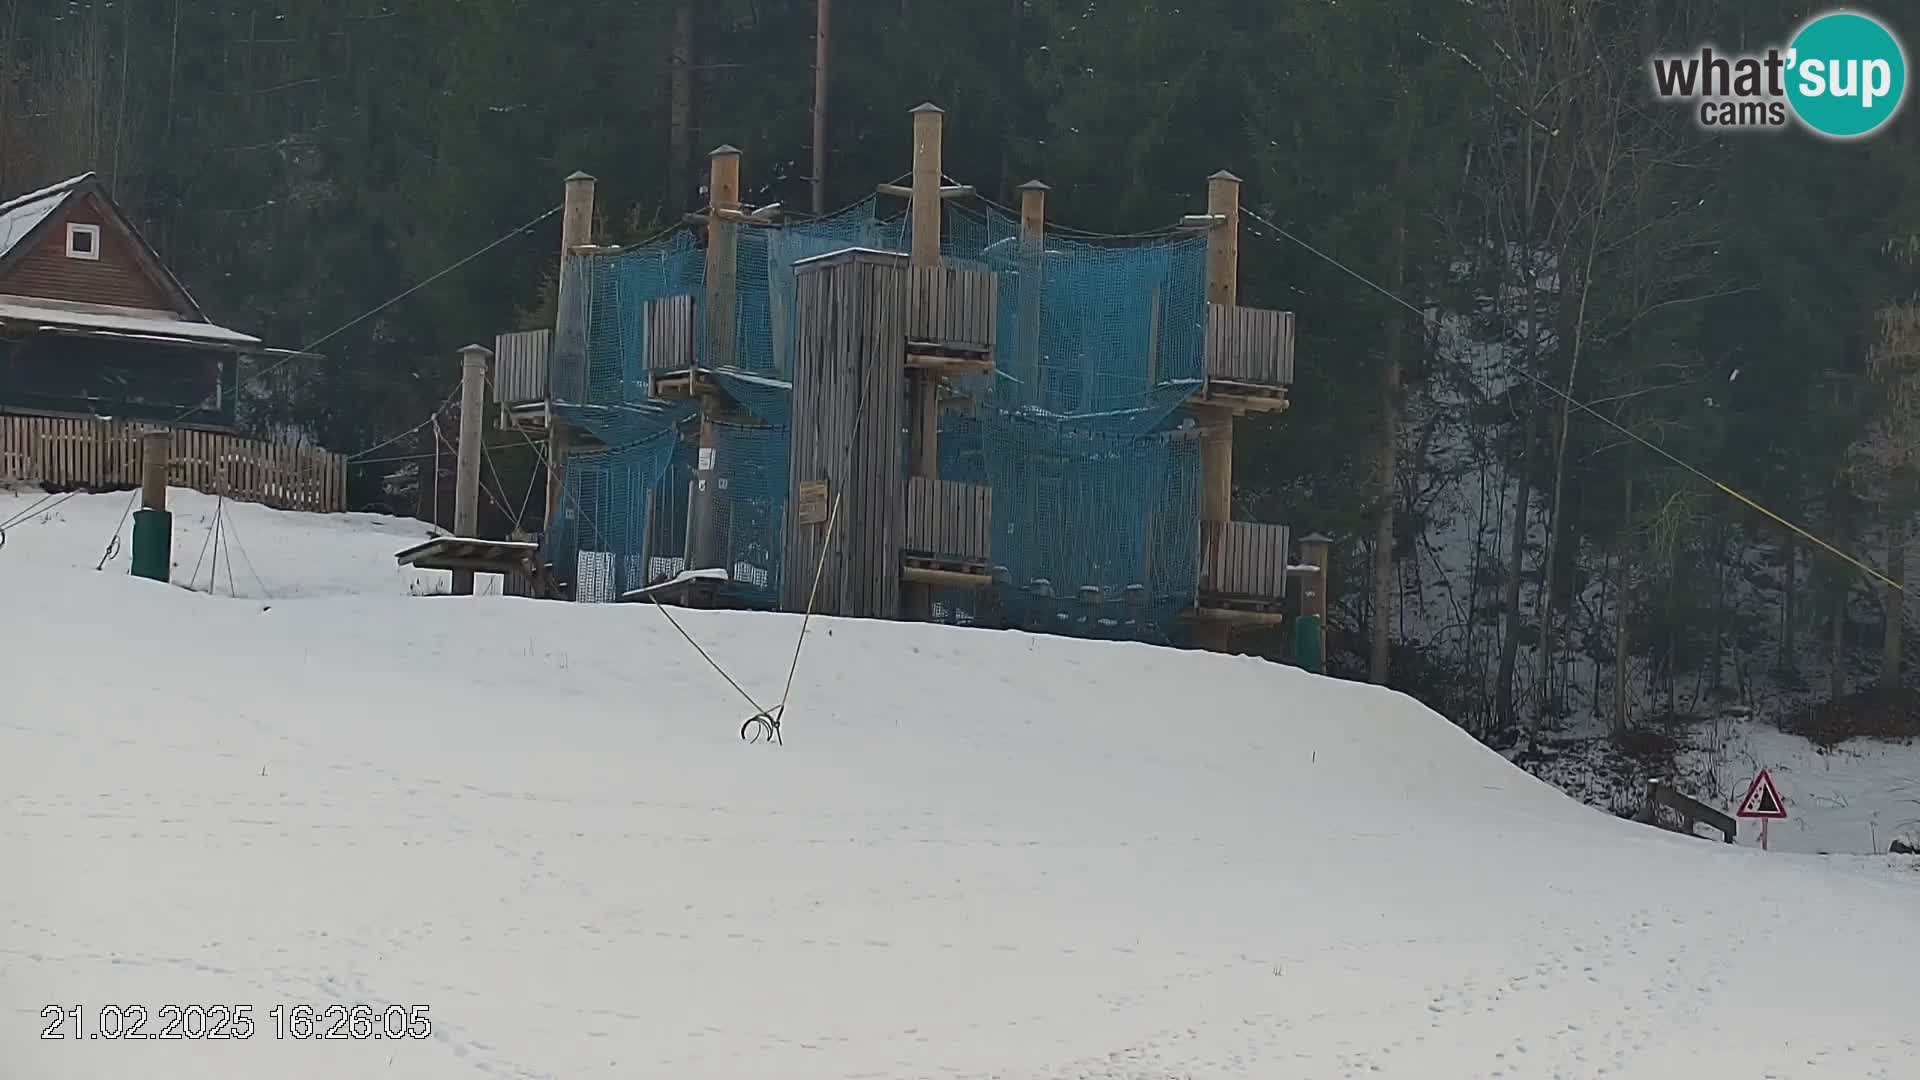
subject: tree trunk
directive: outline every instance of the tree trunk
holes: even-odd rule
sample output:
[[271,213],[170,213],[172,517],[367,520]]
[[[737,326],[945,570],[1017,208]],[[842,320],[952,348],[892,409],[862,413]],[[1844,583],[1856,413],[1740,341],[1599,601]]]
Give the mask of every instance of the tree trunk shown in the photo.
[[682,0],[676,12],[670,52],[669,95],[669,141],[667,191],[670,215],[677,215],[687,209],[691,163],[692,97],[692,74],[694,54],[693,29],[694,0]]
[[1795,637],[1796,603],[1798,585],[1797,576],[1797,552],[1796,540],[1790,530],[1783,529],[1784,538],[1783,549],[1784,577],[1782,622],[1779,667],[1782,672],[1791,674],[1797,671],[1797,649]]
[[1535,411],[1530,403],[1525,421],[1517,492],[1505,587],[1502,646],[1496,682],[1496,714],[1503,723],[1514,723],[1517,718],[1514,707],[1514,689],[1521,616],[1520,593],[1527,538],[1528,511],[1531,495],[1531,473],[1535,456]]
[[[1903,591],[1896,586],[1883,586],[1885,622],[1881,687],[1892,689],[1901,686],[1901,674],[1903,635]],[[1904,552],[1906,540],[1906,522],[1897,519],[1889,525],[1887,564],[1887,576],[1895,582],[1904,582]]]
[[[1402,313],[1396,308],[1390,312],[1383,327],[1385,363],[1382,418],[1376,465],[1376,495],[1379,505],[1372,573],[1374,597],[1370,668],[1370,680],[1384,686],[1389,680],[1395,600],[1394,530],[1397,499],[1397,453],[1399,436],[1402,354],[1405,336]],[[1396,297],[1405,290],[1407,250],[1406,200],[1396,198],[1390,267],[1390,290]],[[1396,191],[1405,192],[1411,153],[1411,126],[1403,115],[1400,122],[1404,130],[1396,168]]]
[[1845,625],[1848,587],[1844,584],[1835,590],[1831,623],[1831,648],[1830,697],[1837,700],[1843,696],[1846,690],[1845,665]]
[[1623,537],[1617,563],[1614,653],[1615,657],[1614,704],[1612,723],[1612,733],[1615,739],[1621,739],[1630,727],[1630,667],[1631,645],[1630,636],[1632,540],[1632,473],[1623,469],[1624,484],[1622,527]]
[[[1833,596],[1833,609],[1831,623],[1831,638],[1830,697],[1837,700],[1845,694],[1847,687],[1845,663],[1847,604],[1852,579],[1843,574],[1839,578]],[[1836,496],[1837,506],[1833,543],[1844,550],[1850,530],[1850,510],[1845,493]]]

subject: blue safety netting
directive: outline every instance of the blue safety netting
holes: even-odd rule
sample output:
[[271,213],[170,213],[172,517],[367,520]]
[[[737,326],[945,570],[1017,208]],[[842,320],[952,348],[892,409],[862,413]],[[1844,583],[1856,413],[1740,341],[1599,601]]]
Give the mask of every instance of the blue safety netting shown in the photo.
[[[1199,453],[1192,431],[1176,430],[1178,408],[1201,389],[1205,325],[1205,239],[1194,233],[1122,243],[1048,236],[1042,251],[1023,245],[1015,215],[949,202],[941,250],[952,265],[994,273],[998,281],[996,368],[992,375],[949,379],[945,394],[962,400],[941,411],[938,471],[942,479],[992,487],[992,589],[937,591],[935,618],[963,624],[1022,626],[1084,635],[1156,640],[1176,637],[1177,614],[1194,603],[1199,553]],[[796,262],[850,247],[904,251],[911,234],[905,213],[888,216],[873,199],[816,221],[737,228],[734,348],[722,357],[708,339],[704,252],[693,228],[624,252],[582,259],[587,295],[585,359],[577,397],[555,407],[609,445],[608,453],[574,459],[566,488],[579,507],[549,543],[578,548],[580,598],[607,598],[684,569],[689,515],[699,465],[692,405],[647,400],[648,374],[663,361],[647,355],[646,305],[660,297],[691,296],[695,358],[741,410],[713,428],[714,542],[730,578],[725,594],[742,606],[778,606],[788,505]]]

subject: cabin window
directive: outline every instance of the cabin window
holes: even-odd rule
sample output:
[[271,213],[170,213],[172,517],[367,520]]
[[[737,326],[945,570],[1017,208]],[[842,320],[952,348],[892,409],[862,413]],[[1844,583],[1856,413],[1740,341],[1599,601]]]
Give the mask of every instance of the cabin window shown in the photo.
[[95,261],[100,259],[100,229],[98,225],[69,223],[67,227],[67,257]]

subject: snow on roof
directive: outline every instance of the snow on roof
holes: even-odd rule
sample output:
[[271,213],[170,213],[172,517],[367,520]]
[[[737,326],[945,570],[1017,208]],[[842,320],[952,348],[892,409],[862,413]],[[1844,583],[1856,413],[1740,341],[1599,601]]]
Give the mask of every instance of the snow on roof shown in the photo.
[[259,338],[210,323],[183,320],[167,312],[109,308],[93,305],[68,304],[36,298],[0,296],[0,320],[32,322],[51,328],[84,330],[234,345],[258,345]]
[[92,177],[90,172],[55,185],[0,203],[0,257],[10,250],[64,203],[68,194],[78,185]]
[[0,203],[0,213],[4,213],[22,205],[58,195],[63,195],[85,182],[92,179],[96,174],[92,172],[87,172],[45,188],[18,196]]

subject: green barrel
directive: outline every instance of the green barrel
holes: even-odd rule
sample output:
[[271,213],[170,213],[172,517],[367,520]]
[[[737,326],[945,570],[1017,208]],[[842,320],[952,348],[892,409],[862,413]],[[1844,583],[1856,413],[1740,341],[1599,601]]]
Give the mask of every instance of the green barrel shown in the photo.
[[142,509],[134,513],[133,520],[131,571],[133,575],[164,582],[170,579],[171,551],[171,514],[164,510]]
[[1302,615],[1295,620],[1293,635],[1295,665],[1314,673],[1322,673],[1324,664],[1324,644],[1320,619],[1313,615]]

